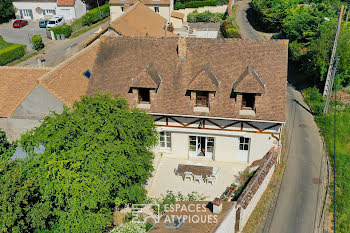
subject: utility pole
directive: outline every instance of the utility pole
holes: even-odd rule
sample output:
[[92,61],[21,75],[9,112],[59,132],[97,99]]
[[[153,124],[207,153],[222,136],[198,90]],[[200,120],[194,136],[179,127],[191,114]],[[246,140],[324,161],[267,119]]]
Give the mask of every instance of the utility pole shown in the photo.
[[[331,82],[333,82],[331,79],[331,75],[332,73],[335,56],[336,55],[337,43],[339,36],[341,24],[344,8],[344,6],[342,6],[339,14],[338,23],[335,37],[332,52],[330,62],[327,74],[325,85],[324,89],[323,96],[327,97],[331,94],[332,88]],[[324,109],[324,114],[327,113],[328,109],[328,104]],[[327,102],[326,103],[327,105]]]

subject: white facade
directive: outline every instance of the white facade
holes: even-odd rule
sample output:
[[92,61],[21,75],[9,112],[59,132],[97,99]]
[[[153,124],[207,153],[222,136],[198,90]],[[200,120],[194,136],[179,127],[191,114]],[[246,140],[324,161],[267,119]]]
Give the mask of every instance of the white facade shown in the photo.
[[65,20],[70,20],[79,18],[86,13],[86,5],[80,0],[76,0],[74,6],[57,6],[57,2],[20,2],[14,1],[13,3],[16,10],[16,18],[23,18],[29,20],[38,20],[51,17],[55,15],[60,15],[64,16]]
[[[231,120],[222,120],[206,118],[202,118],[188,117],[190,118],[178,117],[164,118],[157,121],[161,116],[153,116],[156,120],[156,124],[158,132],[168,132],[168,135],[161,135],[160,143],[155,149],[155,153],[160,154],[164,156],[181,159],[191,159],[193,158],[207,160],[211,160],[219,162],[231,162],[249,165],[254,161],[260,159],[274,146],[279,145],[280,132],[284,123]],[[198,120],[191,125],[190,123]],[[205,120],[202,119],[209,119],[209,121]],[[167,137],[164,142],[164,137]],[[227,125],[234,124],[230,126]]]
[[[163,17],[169,22],[170,22],[170,17],[173,7],[172,9],[171,4],[169,5],[158,5],[154,4],[150,5],[148,4],[144,4],[148,7]],[[111,20],[112,21],[113,21],[122,15],[126,10],[124,6],[125,5],[115,4],[111,4],[110,8]]]

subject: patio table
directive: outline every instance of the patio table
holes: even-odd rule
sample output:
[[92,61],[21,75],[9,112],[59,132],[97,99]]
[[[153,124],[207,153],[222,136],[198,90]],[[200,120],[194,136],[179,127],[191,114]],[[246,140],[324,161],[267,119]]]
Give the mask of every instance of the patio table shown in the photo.
[[177,175],[179,175],[184,176],[184,172],[192,172],[193,175],[202,175],[203,179],[204,179],[208,176],[209,176],[213,174],[213,167],[209,166],[190,165],[188,165],[190,164],[179,164],[178,167],[177,171]]

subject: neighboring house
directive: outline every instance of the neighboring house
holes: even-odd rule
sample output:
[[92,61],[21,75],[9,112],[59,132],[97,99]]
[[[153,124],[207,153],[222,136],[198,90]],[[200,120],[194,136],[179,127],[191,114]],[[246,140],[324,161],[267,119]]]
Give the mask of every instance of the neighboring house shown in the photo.
[[86,5],[80,0],[13,0],[14,7],[16,8],[16,17],[25,19],[34,20],[38,20],[51,17],[55,15],[60,15],[64,16],[65,20],[78,19],[86,13]]
[[180,12],[172,11],[171,16],[171,23],[173,24],[174,28],[182,28],[184,23],[184,19],[185,15],[184,14]]
[[40,121],[52,111],[55,111],[59,113],[63,111],[64,106],[72,107],[75,101],[80,100],[80,97],[86,93],[88,82],[97,53],[98,45],[93,45],[78,53],[66,61],[54,68],[16,67],[12,67],[0,66],[0,127],[7,133],[10,140],[18,139],[21,134],[37,125],[38,127]]
[[117,38],[107,38],[102,45],[93,70],[88,89],[87,94],[91,95],[97,90],[101,92],[117,93],[128,101],[132,107],[136,107],[152,115],[160,135],[159,145],[155,149],[156,155],[161,155],[182,160],[187,159],[208,160],[224,162],[236,162],[247,165],[261,158],[274,146],[280,144],[282,127],[285,125],[288,42],[283,40],[269,41],[180,38],[133,38],[119,37]]
[[174,1],[172,0],[110,0],[110,4],[111,18],[112,21],[116,19],[122,15],[129,7],[133,6],[136,2],[141,2],[153,11],[163,17],[168,21],[166,22],[170,22],[171,14],[173,10],[174,5]]
[[137,2],[131,7],[120,17],[111,22],[109,26],[103,29],[96,35],[89,40],[85,45],[86,46],[91,44],[102,36],[102,35],[115,37],[118,36],[126,36],[149,37],[177,37],[178,35],[166,30],[166,19],[158,14],[151,10],[141,2]]

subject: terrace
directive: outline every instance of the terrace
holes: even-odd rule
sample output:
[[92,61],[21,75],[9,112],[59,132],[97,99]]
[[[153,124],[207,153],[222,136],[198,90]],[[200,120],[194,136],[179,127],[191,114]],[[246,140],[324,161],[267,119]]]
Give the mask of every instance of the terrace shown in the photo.
[[[150,178],[147,189],[148,189],[148,197],[161,197],[162,194],[166,194],[168,190],[176,193],[180,192],[185,195],[192,193],[194,191],[204,195],[206,200],[211,201],[216,197],[220,197],[227,187],[234,183],[238,184],[238,181],[236,177],[240,171],[243,171],[246,167],[246,165],[237,163],[219,162],[211,160],[202,160],[193,158],[189,159],[181,159],[157,156],[154,161],[155,170],[152,177]],[[203,178],[199,182],[189,178],[183,179],[183,173],[184,167],[190,168],[192,166],[192,172],[199,168],[199,174],[203,173]],[[208,173],[208,170],[211,171],[211,166],[214,174],[218,169],[215,182],[211,183],[205,182],[205,178],[204,174]],[[175,173],[177,167],[181,172]]]

